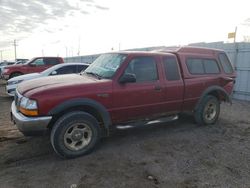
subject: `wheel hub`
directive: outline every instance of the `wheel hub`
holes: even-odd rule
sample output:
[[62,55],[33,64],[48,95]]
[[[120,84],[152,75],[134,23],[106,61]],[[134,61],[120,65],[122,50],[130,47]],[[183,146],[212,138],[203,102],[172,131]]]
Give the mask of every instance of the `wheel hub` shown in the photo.
[[69,149],[73,151],[77,151],[84,148],[85,147],[89,144],[92,138],[92,131],[90,127],[86,124],[76,123],[77,124],[72,124],[66,131],[64,135],[64,145]]
[[72,140],[75,141],[80,141],[83,137],[83,132],[79,130],[74,130],[72,134]]
[[211,119],[215,118],[216,114],[216,104],[212,103],[208,103],[206,108],[205,111],[205,116],[207,120],[213,120]]

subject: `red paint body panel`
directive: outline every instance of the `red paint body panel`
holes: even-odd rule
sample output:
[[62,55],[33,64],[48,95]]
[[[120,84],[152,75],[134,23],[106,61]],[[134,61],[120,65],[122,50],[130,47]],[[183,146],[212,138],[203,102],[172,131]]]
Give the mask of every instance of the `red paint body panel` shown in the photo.
[[[84,98],[88,98],[96,101],[100,103],[108,109],[112,106],[112,90],[112,80],[100,80],[82,75],[74,74],[70,74],[68,75],[54,76],[50,77],[34,79],[19,84],[17,90],[21,93],[30,98],[38,101],[39,110],[39,114],[42,116],[48,114],[49,111],[61,103],[71,99]],[[106,93],[110,96],[106,98],[96,96],[101,93]]]

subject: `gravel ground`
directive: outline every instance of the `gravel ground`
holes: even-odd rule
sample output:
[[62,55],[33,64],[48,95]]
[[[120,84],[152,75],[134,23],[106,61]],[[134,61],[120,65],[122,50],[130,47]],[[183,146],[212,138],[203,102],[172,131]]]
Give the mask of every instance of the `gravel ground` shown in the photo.
[[234,101],[232,106],[224,103],[221,107],[221,113],[220,118],[217,124],[212,126],[197,126],[194,122],[192,117],[185,115],[178,120],[173,122],[155,124],[143,127],[125,130],[117,130],[108,138],[104,138],[95,150],[91,154],[76,159],[68,160],[61,159],[54,153],[49,141],[49,137],[42,137],[26,138],[19,133],[9,120],[9,112],[12,99],[6,96],[4,92],[4,84],[1,80],[0,85],[0,187],[7,188],[52,187],[68,188],[113,187],[134,187],[138,188],[155,187],[186,188],[207,187],[244,188],[250,187],[250,102]]

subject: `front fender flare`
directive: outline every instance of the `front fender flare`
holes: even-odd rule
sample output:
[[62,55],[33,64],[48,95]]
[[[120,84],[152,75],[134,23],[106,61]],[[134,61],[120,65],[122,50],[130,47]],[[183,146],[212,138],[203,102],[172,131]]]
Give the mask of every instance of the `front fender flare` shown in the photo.
[[111,120],[110,115],[106,108],[101,104],[96,101],[92,100],[93,99],[83,98],[79,98],[75,99],[72,99],[64,102],[58,105],[51,110],[50,110],[48,114],[53,116],[54,115],[58,114],[64,111],[65,110],[76,107],[84,106],[88,106],[93,108],[97,110],[100,114],[102,118],[104,123],[104,127],[108,129],[109,128],[111,124]]

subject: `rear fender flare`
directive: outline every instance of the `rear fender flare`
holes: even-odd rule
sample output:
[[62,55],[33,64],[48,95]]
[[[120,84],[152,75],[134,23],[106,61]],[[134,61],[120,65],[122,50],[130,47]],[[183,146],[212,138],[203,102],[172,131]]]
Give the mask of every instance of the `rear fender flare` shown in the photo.
[[215,92],[219,94],[220,95],[222,95],[225,99],[225,101],[231,104],[232,104],[232,100],[230,95],[227,93],[225,89],[219,86],[213,86],[209,87],[203,92],[198,101],[195,107],[195,111],[197,109],[202,100],[203,100],[204,96],[211,94]]

